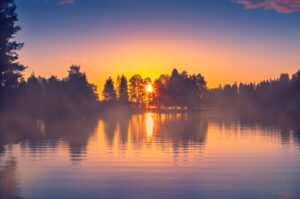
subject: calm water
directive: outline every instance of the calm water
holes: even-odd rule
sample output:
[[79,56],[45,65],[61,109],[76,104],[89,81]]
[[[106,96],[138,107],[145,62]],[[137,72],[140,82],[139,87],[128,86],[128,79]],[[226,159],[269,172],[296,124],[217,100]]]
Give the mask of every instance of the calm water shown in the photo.
[[232,119],[212,113],[174,114],[156,114],[149,113],[127,116],[116,115],[100,119],[76,119],[69,121],[46,122],[40,121],[29,124],[27,120],[21,121],[25,124],[20,127],[12,126],[10,134],[1,139],[12,143],[1,146],[0,154],[0,198],[50,199],[73,198],[120,198],[124,199],[181,198],[228,198],[259,199],[276,198],[274,199],[300,198],[300,132],[291,128],[279,128],[274,125],[269,125]]

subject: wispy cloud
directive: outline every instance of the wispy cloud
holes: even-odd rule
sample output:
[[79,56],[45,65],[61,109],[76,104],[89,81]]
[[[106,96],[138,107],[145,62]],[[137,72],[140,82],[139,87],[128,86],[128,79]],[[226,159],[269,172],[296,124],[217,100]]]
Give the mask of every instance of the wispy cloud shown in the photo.
[[300,0],[232,0],[235,2],[240,4],[244,4],[246,9],[250,9],[263,8],[267,10],[268,9],[273,9],[281,13],[290,13],[298,11],[300,11]]
[[70,4],[74,4],[74,0],[63,0],[56,3],[59,5]]

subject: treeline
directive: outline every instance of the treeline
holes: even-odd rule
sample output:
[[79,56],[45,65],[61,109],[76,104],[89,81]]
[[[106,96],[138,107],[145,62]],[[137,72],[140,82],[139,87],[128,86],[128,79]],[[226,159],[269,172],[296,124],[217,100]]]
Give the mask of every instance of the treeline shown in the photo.
[[205,78],[200,74],[189,74],[185,71],[179,72],[175,68],[170,75],[168,74],[163,74],[152,82],[151,78],[142,78],[142,75],[137,74],[128,79],[123,75],[118,77],[115,82],[110,76],[106,81],[102,93],[103,100],[100,104],[96,90],[96,86],[88,82],[85,73],[80,72],[80,67],[75,65],[71,66],[67,77],[62,79],[53,76],[47,79],[42,77],[36,77],[34,74],[25,81],[22,74],[26,67],[18,62],[18,53],[24,45],[14,40],[15,34],[22,28],[15,24],[18,20],[16,12],[15,0],[1,0],[0,6],[0,110],[7,109],[14,109],[26,112],[34,116],[61,116],[62,114],[85,113],[93,111],[111,111],[111,107],[118,111],[120,107],[135,108],[142,108],[147,106],[188,109],[192,109],[206,106],[210,108],[232,109],[247,113],[255,113],[262,112],[274,114],[279,114],[283,113],[295,117],[299,117],[300,113],[300,70],[290,78],[288,74],[282,74],[279,79],[263,81],[257,84],[253,83],[248,84],[240,83],[238,86],[237,83],[214,89],[207,90]]
[[23,48],[23,43],[19,43],[14,40],[16,33],[22,28],[15,24],[18,20],[16,12],[16,7],[15,0],[1,0],[0,3],[0,111],[8,113],[13,110],[19,111],[35,117],[59,117],[66,114],[77,113],[86,113],[94,109],[98,101],[98,97],[96,93],[96,86],[92,84],[88,83],[85,73],[80,72],[80,67],[75,65],[71,66],[67,77],[62,79],[53,76],[48,79],[41,77],[37,77],[33,74],[25,81],[23,77],[23,73],[26,67],[18,62],[19,57],[18,52]]
[[81,113],[94,109],[97,103],[96,87],[88,82],[85,74],[80,71],[80,67],[74,65],[70,67],[69,76],[61,80],[53,76],[48,79],[41,77],[36,77],[34,74],[25,81],[23,77],[23,73],[26,67],[18,62],[19,57],[18,52],[23,48],[23,43],[19,43],[14,40],[16,33],[22,28],[16,24],[18,18],[16,12],[16,7],[15,0],[1,0],[0,3],[0,111],[8,110],[8,114],[12,110],[22,111],[30,115],[40,117],[46,117],[51,116],[58,117],[63,114],[74,113],[74,112]]
[[208,90],[204,100],[205,101],[205,105],[223,109],[234,109],[245,114],[255,114],[266,113],[272,115],[284,114],[293,117],[300,117],[300,70],[290,78],[288,74],[282,74],[279,78],[275,79],[265,80],[258,83],[248,83],[250,84],[240,83],[238,86],[236,82],[233,85],[227,84],[223,87]]
[[70,113],[70,114],[75,112],[80,113],[84,113],[93,110],[97,104],[98,98],[95,85],[88,83],[85,72],[80,72],[80,66],[72,65],[67,73],[69,73],[67,77],[59,80],[55,75],[47,79],[42,77],[37,77],[33,74],[25,81],[23,78],[14,88],[4,89],[5,108],[12,109],[16,109],[20,111],[23,111],[33,116],[41,117],[42,116],[48,117],[64,115]]
[[160,107],[164,106],[168,107],[189,108],[197,107],[201,104],[201,99],[204,95],[206,90],[206,82],[204,78],[200,73],[189,75],[186,71],[178,72],[177,69],[173,69],[171,75],[163,74],[158,78],[153,81],[148,77],[143,79],[141,75],[137,74],[132,76],[129,80],[123,75],[118,77],[115,84],[111,77],[106,80],[102,94],[104,101],[112,103],[118,102],[124,104],[130,104],[133,106],[142,107],[148,104],[156,107]]

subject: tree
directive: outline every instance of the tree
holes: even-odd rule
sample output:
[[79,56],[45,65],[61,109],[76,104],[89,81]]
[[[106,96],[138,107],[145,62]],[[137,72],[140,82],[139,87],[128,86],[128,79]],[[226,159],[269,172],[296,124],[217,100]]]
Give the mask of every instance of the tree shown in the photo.
[[117,99],[121,98],[120,97],[119,92],[120,87],[119,89],[121,81],[121,77],[122,76],[118,75],[116,81],[114,82],[115,84],[115,90],[117,91],[116,95],[117,93]]
[[298,71],[292,76],[291,85],[292,89],[291,94],[294,99],[295,103],[294,101],[295,106],[294,109],[295,109],[297,113],[296,113],[300,118],[300,107],[299,103],[300,99],[300,70]]
[[139,99],[140,103],[145,103],[146,101],[147,95],[146,90],[146,86],[153,83],[152,82],[152,81],[150,77],[146,77],[139,86]]
[[171,77],[174,78],[178,78],[179,74],[177,69],[175,67],[172,71]]
[[123,74],[120,79],[120,83],[118,87],[119,102],[120,101],[122,103],[127,103],[128,101],[128,91],[127,80],[125,76]]
[[46,103],[46,108],[50,111],[55,113],[62,109],[63,109],[63,104],[65,101],[66,100],[61,100],[65,98],[66,93],[64,89],[63,88],[63,82],[59,80],[56,76],[51,76],[47,81],[47,83],[45,87]]
[[183,108],[191,108],[200,105],[201,97],[202,99],[206,90],[206,82],[204,78],[200,73],[198,74],[189,75],[185,70],[179,73],[177,69],[173,69],[171,75],[171,76],[166,75],[162,75],[154,81],[154,86],[155,94],[154,101],[157,106],[162,104],[168,106],[179,106]]
[[42,82],[40,77],[37,78],[33,72],[32,75],[28,78],[26,86],[26,91],[25,89],[26,94],[24,100],[27,106],[27,110],[29,113],[30,111],[32,115],[38,115],[40,111],[41,106],[43,103],[43,89]]
[[116,91],[114,87],[114,83],[111,77],[109,77],[106,81],[103,92],[102,93],[103,97],[105,101],[115,101],[116,99]]
[[[4,88],[15,88],[17,85],[19,80],[22,76],[22,71],[24,71],[26,67],[22,65],[18,62],[18,51],[23,47],[23,43],[19,43],[12,40],[14,36],[21,28],[21,27],[14,24],[18,21],[16,10],[15,0],[1,0],[0,3],[0,98],[3,99],[4,93]],[[1,101],[0,104],[1,106]]]
[[69,93],[69,97],[70,97],[72,101],[79,104],[95,102],[97,101],[98,97],[96,93],[96,86],[92,84],[90,84],[87,80],[86,74],[84,72],[80,72],[80,66],[78,65],[71,65],[69,70],[69,74],[65,81],[66,88]]
[[206,91],[206,82],[203,76],[200,73],[196,75],[195,74],[188,76],[190,77],[184,78],[186,87],[185,86],[186,94],[185,101],[185,105],[190,106],[198,106],[200,103],[200,101]]
[[168,83],[168,87],[167,92],[169,93],[167,93],[169,97],[169,105],[174,106],[178,106],[182,93],[183,89],[182,91],[184,85],[183,84],[181,77],[180,77],[178,72],[177,69],[173,69],[171,75],[170,79]]
[[155,80],[153,85],[154,89],[155,96],[154,99],[154,103],[158,106],[163,105],[167,105],[168,101],[169,101],[167,93],[168,86],[170,79],[169,75],[167,75],[161,74],[159,78]]
[[129,81],[130,83],[129,87],[129,91],[130,101],[136,103],[143,103],[143,98],[141,94],[142,94],[144,86],[143,85],[143,80],[141,76],[142,75],[135,75],[131,77]]

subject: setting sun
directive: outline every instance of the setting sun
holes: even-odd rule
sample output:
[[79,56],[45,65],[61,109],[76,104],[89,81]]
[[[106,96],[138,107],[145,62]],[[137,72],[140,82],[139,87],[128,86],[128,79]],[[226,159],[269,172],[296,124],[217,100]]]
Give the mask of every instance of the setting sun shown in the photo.
[[146,92],[151,93],[153,92],[153,86],[150,84],[148,84],[148,86],[147,84],[145,88]]
[[187,198],[238,199],[267,198],[300,199],[300,126],[300,0],[89,0],[0,0],[0,198],[12,199],[67,198],[79,199],[150,198],[176,199]]

